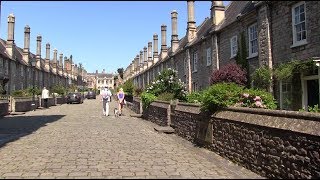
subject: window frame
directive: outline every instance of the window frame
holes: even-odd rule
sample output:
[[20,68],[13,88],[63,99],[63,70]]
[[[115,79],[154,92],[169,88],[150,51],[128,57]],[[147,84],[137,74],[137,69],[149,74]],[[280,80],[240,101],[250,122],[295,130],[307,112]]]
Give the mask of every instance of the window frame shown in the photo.
[[207,66],[210,66],[212,63],[212,52],[211,47],[208,47],[206,50],[206,61],[207,59],[206,63],[207,61]]
[[[231,54],[230,58],[234,58],[237,54],[238,48],[238,39],[236,34],[235,36],[234,36],[230,38],[230,54]],[[234,55],[234,50],[233,48],[236,48],[235,52],[236,51]],[[235,39],[235,44],[233,44],[234,41],[233,40]]]
[[[303,45],[307,44],[307,32],[306,15],[306,4],[304,0],[293,5],[291,9],[292,19],[292,46],[290,47],[294,47]],[[302,23],[300,20],[299,24],[305,23],[305,39],[303,39],[299,41],[297,41],[297,35],[296,28],[295,26],[297,25],[295,19],[296,14],[295,13],[295,8],[300,7],[302,4],[304,7],[304,20]],[[299,17],[301,14],[300,12]],[[302,30],[301,32],[303,32]]]
[[197,72],[198,58],[198,52],[196,51],[193,52],[192,61],[192,67],[191,65],[192,69],[192,73]]
[[[252,24],[248,27],[247,31],[248,29],[248,35],[249,51],[249,57],[247,58],[250,58],[258,56],[259,47],[258,46],[258,27],[257,22],[256,22]],[[255,25],[256,29],[255,27],[256,31],[256,35],[257,33],[256,39],[253,39],[252,41],[250,34],[251,36],[250,29],[254,27]],[[255,41],[257,42],[257,52],[252,53],[252,47],[253,49],[252,42]]]

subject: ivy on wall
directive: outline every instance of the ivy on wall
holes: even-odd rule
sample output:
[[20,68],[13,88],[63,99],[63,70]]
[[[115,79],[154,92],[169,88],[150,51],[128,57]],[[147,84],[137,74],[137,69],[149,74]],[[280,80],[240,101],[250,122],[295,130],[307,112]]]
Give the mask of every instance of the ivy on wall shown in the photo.
[[246,72],[247,79],[247,83],[246,85],[249,89],[250,87],[250,81],[249,64],[247,58],[247,51],[245,37],[245,32],[241,32],[240,36],[240,40],[238,42],[238,49],[237,54],[235,58],[236,59],[236,63],[242,67],[247,73]]

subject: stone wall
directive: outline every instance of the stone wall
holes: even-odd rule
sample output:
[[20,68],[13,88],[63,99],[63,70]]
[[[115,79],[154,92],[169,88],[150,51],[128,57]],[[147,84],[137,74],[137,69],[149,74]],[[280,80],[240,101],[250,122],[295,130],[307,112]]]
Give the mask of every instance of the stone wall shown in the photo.
[[9,104],[8,101],[4,100],[0,100],[0,116],[3,116],[8,114],[8,108]]
[[[39,102],[37,98],[35,98],[35,102],[34,103],[31,97],[15,97],[13,98],[12,99],[12,112],[24,112],[31,111],[39,107]],[[33,103],[34,105],[34,106],[32,105]]]
[[131,110],[138,114],[142,113],[140,110],[141,102],[140,98],[134,97],[133,99],[133,103],[132,104],[134,105],[130,106],[133,108]]
[[[171,114],[170,112],[171,125],[175,130],[176,134],[192,142],[216,152],[222,156],[251,170],[263,176],[270,178],[320,178],[320,130],[320,115],[313,113],[293,111],[257,109],[249,108],[229,108],[210,116],[202,114],[198,105],[179,103],[175,106],[171,106]],[[144,113],[148,114],[146,118],[160,125],[165,125],[168,119],[165,115],[165,108],[170,104],[158,101],[153,103]]]
[[66,103],[65,98],[63,97],[56,97],[56,104],[62,104]]
[[150,104],[148,108],[143,111],[143,118],[157,124],[157,125],[162,126],[167,126],[169,121],[168,114],[170,104],[169,102],[159,101],[155,101]]

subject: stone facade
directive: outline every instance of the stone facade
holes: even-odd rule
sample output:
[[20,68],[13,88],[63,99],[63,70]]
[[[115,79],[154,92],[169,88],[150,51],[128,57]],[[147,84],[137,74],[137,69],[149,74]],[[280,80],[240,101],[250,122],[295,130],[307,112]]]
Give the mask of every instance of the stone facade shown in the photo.
[[[17,47],[14,42],[14,34],[15,18],[13,14],[8,15],[8,36],[7,40],[0,39],[0,85],[1,93],[9,95],[14,91],[28,88],[34,85],[41,89],[45,86],[49,89],[56,84],[66,86],[72,83],[76,85],[82,84],[86,80],[82,77],[86,76],[86,72],[81,66],[81,70],[75,65],[73,63],[74,68],[67,73],[62,71],[64,64],[63,66],[62,61],[57,62],[56,55],[57,50],[54,51],[54,56],[53,60],[50,60],[50,43],[46,44],[46,59],[41,58],[41,42],[42,38],[39,34],[37,37],[37,53],[33,54],[30,50],[30,28],[27,24],[25,28],[24,37],[24,48]],[[36,62],[36,66],[32,68],[32,62]]]
[[[188,1],[188,26],[186,35],[181,37],[173,52],[170,46],[164,53],[160,52],[160,54],[168,54],[167,56],[160,56],[158,61],[157,41],[152,42],[156,48],[156,52],[154,48],[153,64],[142,71],[138,71],[139,68],[129,68],[129,66],[138,65],[132,62],[125,71],[125,80],[133,78],[135,85],[141,88],[145,88],[164,68],[170,68],[178,70],[178,78],[184,82],[189,92],[203,89],[209,86],[209,80],[212,72],[230,63],[235,62],[235,56],[239,48],[245,48],[247,53],[247,60],[249,64],[249,74],[252,74],[256,69],[265,65],[271,68],[275,67],[279,64],[294,60],[301,60],[314,59],[314,57],[320,57],[319,46],[319,13],[316,13],[320,6],[318,2],[312,1],[294,1],[290,2],[282,1],[273,2],[257,1],[233,1],[226,7],[222,6],[222,1],[212,1],[211,11],[211,15],[196,27],[194,20],[194,16],[193,1]],[[278,100],[279,108],[284,109],[294,109],[305,108],[312,103],[307,101],[312,97],[307,96],[308,87],[306,79],[310,79],[309,75],[302,75],[306,78],[302,80],[301,89],[301,93],[294,104],[290,107],[284,107],[284,101],[283,94],[287,92],[279,88],[281,82],[274,81],[273,85],[269,89]],[[305,12],[306,41],[293,45],[293,30],[294,18],[291,17],[294,12],[293,8],[299,5],[300,10]],[[246,47],[241,47],[240,38],[242,33],[244,36]],[[175,31],[173,28],[172,41],[176,40]],[[314,77],[318,85],[320,84],[318,78]],[[143,57],[141,57],[138,64],[143,61]],[[236,38],[233,44],[232,43],[232,38]],[[301,21],[305,20],[301,14]],[[231,53],[233,47],[236,51]]]
[[[277,178],[308,179],[312,178],[316,179],[320,178],[320,160],[319,156],[320,142],[320,135],[319,131],[320,125],[320,116],[315,113],[286,111],[282,110],[272,110],[248,108],[230,108],[217,112],[211,116],[205,115],[200,113],[200,106],[192,104],[179,103],[175,106],[171,105],[171,111],[170,115],[171,121],[171,125],[175,130],[176,134],[194,143],[216,152],[222,156],[251,170],[259,174],[268,178]],[[150,106],[152,112],[163,112],[161,113],[154,113],[152,118],[146,119],[158,124],[166,124],[167,120],[163,118],[164,114],[163,107],[167,106],[168,102],[161,105],[158,101],[156,106]],[[162,123],[153,119],[163,119]]]
[[100,74],[97,69],[96,73],[88,73],[87,76],[87,80],[88,88],[93,89],[101,90],[102,88],[107,86],[108,88],[115,89],[115,84],[114,77],[115,75],[111,73],[106,73],[104,69]]

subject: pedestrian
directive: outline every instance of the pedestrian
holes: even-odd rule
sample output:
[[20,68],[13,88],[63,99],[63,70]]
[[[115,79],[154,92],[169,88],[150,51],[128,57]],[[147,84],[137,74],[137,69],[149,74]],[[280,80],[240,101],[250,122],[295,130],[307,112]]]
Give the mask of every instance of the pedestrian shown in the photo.
[[101,93],[101,100],[103,104],[103,115],[105,116],[109,116],[109,104],[111,97],[111,93],[109,89],[107,88],[109,87],[104,87],[104,88]]
[[125,95],[123,91],[123,88],[120,88],[117,94],[118,101],[119,113],[121,116],[122,114],[122,110],[123,106],[125,103],[125,98],[124,100],[125,96]]
[[44,100],[44,107],[47,108],[48,108],[48,102],[49,94],[49,90],[46,89],[46,87],[43,87],[41,98]]

